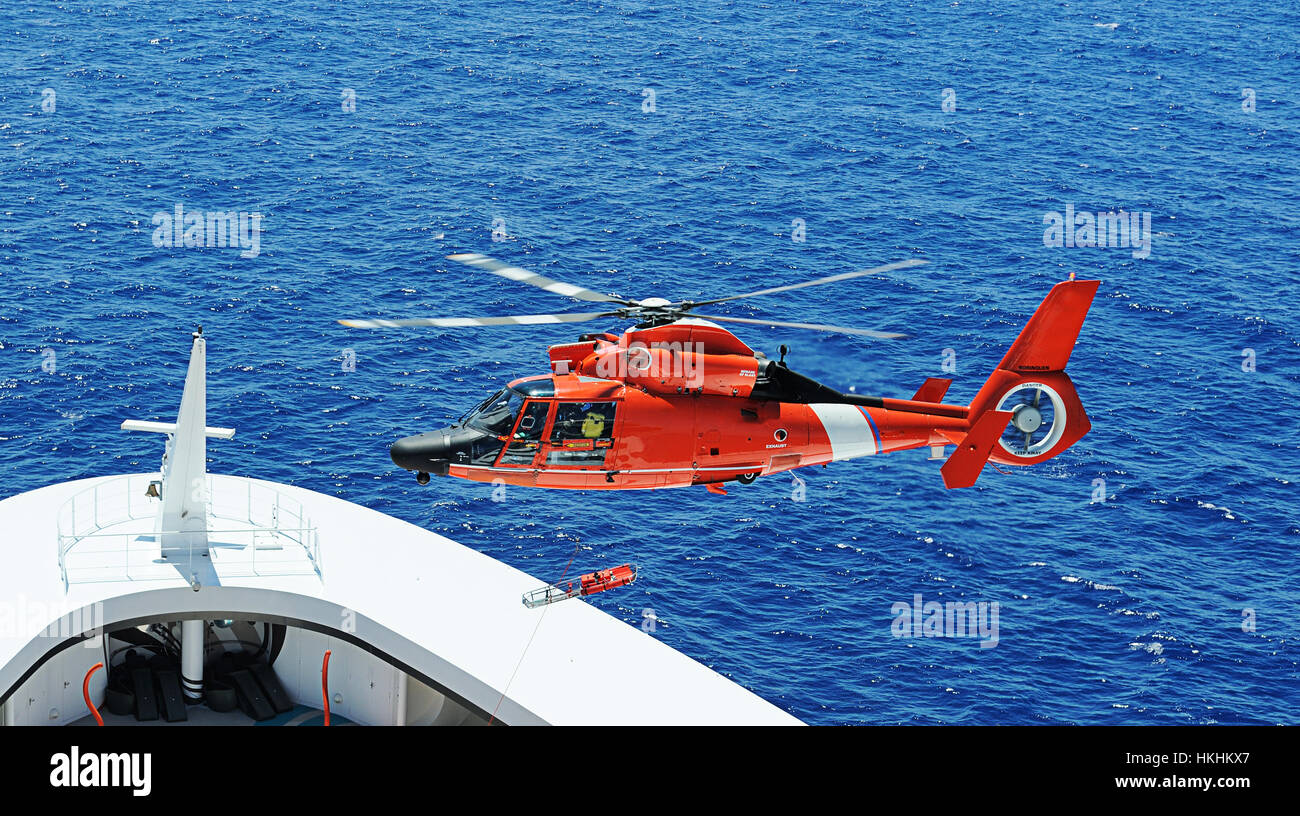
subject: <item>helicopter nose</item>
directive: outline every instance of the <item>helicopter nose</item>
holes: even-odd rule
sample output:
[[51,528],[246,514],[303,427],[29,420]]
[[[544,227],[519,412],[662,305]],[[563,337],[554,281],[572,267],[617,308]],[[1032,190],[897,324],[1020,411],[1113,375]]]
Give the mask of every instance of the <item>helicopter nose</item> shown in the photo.
[[400,439],[390,447],[390,456],[395,464],[407,470],[446,476],[452,451],[450,434],[444,430],[438,430]]

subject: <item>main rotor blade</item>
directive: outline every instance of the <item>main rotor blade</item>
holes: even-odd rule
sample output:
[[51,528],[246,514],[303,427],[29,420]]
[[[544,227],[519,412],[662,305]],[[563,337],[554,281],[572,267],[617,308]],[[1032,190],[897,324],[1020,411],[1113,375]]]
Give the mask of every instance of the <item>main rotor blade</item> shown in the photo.
[[884,332],[823,324],[804,323],[708,315],[694,314],[693,316],[712,321],[731,322],[762,326],[806,329],[820,331],[842,333],[871,337],[879,339],[897,339],[906,338],[905,334]]
[[460,253],[447,256],[451,260],[471,266],[511,280],[536,286],[550,292],[592,302],[612,302],[628,305],[634,305],[633,301],[620,299],[581,287],[556,281],[516,266],[511,265],[477,253]]
[[765,289],[748,293],[701,301],[693,301],[682,304],[690,308],[739,299],[790,291],[813,286],[827,284],[926,264],[928,261],[921,259],[910,259],[869,269],[832,275],[804,282]]
[[600,312],[602,313],[566,313],[492,317],[454,318],[416,318],[391,320],[381,319],[339,320],[340,324],[353,328],[453,327],[468,327],[514,325],[531,325],[581,322],[618,315],[615,313]]

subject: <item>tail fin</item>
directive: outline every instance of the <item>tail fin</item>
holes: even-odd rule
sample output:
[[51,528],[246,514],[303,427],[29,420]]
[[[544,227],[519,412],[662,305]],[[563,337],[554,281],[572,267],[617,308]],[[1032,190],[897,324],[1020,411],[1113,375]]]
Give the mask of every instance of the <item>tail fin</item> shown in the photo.
[[1093,280],[1069,280],[1054,285],[970,405],[971,430],[943,468],[945,482],[950,488],[973,484],[986,459],[1009,465],[1031,465],[1051,458],[1070,447],[1090,430],[1091,425],[1065,368],[1100,282]]
[[1071,355],[1083,323],[1100,282],[1093,280],[1068,280],[1055,285],[1035,312],[999,364],[997,369],[1020,372],[1063,371]]

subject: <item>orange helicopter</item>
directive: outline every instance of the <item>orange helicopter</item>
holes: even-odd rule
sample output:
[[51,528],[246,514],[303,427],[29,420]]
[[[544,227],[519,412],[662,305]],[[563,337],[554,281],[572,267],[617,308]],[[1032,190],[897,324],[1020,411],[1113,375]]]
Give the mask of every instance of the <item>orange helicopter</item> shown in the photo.
[[973,486],[987,461],[1008,465],[1032,465],[1059,455],[1088,432],[1091,426],[1065,368],[1100,281],[1071,279],[1055,284],[969,405],[943,404],[951,379],[930,378],[907,400],[843,393],[790,370],[783,358],[772,361],[717,324],[721,322],[842,332],[883,339],[901,338],[901,334],[835,326],[710,315],[689,315],[697,307],[842,281],[924,264],[915,259],[743,294],[701,301],[629,300],[562,283],[479,254],[449,255],[450,259],[510,279],[581,300],[608,304],[602,311],[500,317],[339,320],[352,328],[455,327],[556,324],[614,318],[636,321],[624,334],[596,333],[548,348],[552,373],[512,381],[447,428],[400,439],[390,447],[392,460],[427,485],[431,474],[530,487],[597,490],[644,489],[705,485],[711,492],[725,494],[722,482],[749,484],[759,477],[812,465],[929,446],[932,459],[943,458],[946,446],[956,447],[939,469],[948,488]]

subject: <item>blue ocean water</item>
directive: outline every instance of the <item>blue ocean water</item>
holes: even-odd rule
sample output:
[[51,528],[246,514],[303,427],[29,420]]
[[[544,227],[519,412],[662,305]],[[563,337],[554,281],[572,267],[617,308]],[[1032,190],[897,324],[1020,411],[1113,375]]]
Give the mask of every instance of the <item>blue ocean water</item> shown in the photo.
[[[1297,473],[1300,419],[1300,194],[1300,12],[1294,5],[1209,2],[797,3],[280,3],[4,3],[0,21],[0,498],[57,481],[157,467],[159,440],[118,431],[121,419],[173,416],[194,326],[209,336],[209,422],[239,428],[234,441],[210,443],[211,470],[285,481],[359,502],[435,530],[545,579],[558,577],[576,548],[575,572],[637,562],[639,582],[592,602],[635,626],[653,608],[657,637],[811,723],[1297,723],[1300,709]],[[723,313],[907,331],[898,342],[754,327],[737,334],[770,354],[787,342],[792,367],[839,388],[904,398],[955,354],[954,402],[968,401],[1051,285],[1071,272],[1103,281],[1069,367],[1094,426],[1072,450],[1040,467],[985,472],[975,489],[948,492],[923,451],[802,470],[804,502],[787,474],[716,496],[699,489],[617,494],[513,490],[494,503],[491,487],[441,479],[422,489],[387,458],[394,438],[443,425],[508,379],[546,371],[545,346],[603,326],[361,332],[334,323],[342,317],[503,314],[564,310],[578,304],[443,261],[455,251],[485,252],[554,277],[625,296],[712,297],[918,256],[930,264],[883,277],[729,304]],[[1043,216],[1071,204],[1080,211],[1150,211],[1155,235],[1148,258],[1122,248],[1045,247]],[[999,603],[998,645],[963,639],[894,637],[892,605],[922,598]],[[186,207],[263,215],[260,249],[155,247],[153,215]]]

